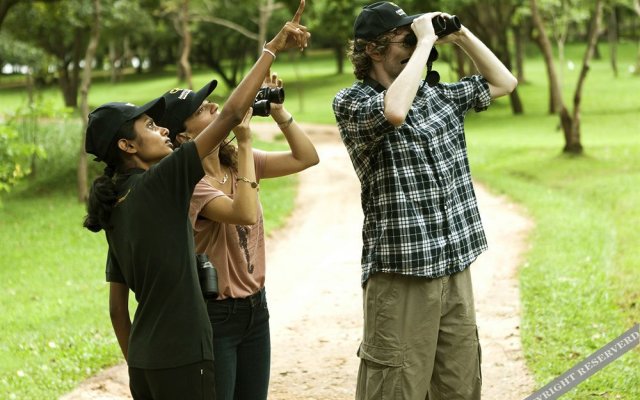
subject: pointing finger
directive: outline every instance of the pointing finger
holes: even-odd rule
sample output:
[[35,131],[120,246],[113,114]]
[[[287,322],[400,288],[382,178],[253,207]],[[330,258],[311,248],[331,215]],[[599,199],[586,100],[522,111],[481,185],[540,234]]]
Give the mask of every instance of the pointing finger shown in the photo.
[[300,4],[292,20],[292,22],[296,23],[297,24],[300,22],[301,16],[304,10],[305,6],[305,0],[301,0],[300,3]]

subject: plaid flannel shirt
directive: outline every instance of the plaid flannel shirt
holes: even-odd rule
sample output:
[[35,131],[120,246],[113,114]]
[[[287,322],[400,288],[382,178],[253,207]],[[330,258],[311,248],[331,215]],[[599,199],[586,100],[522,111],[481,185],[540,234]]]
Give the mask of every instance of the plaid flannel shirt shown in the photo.
[[361,201],[364,214],[362,260],[362,285],[372,273],[383,272],[433,278],[454,274],[465,269],[487,248],[487,244],[471,179],[464,132],[464,118],[468,110],[484,111],[491,101],[487,80],[480,76],[472,76],[451,84],[440,84],[434,87],[421,85],[404,123],[396,129],[384,116],[384,88],[374,81],[357,82],[337,94],[333,102],[333,108],[341,135],[361,184]]

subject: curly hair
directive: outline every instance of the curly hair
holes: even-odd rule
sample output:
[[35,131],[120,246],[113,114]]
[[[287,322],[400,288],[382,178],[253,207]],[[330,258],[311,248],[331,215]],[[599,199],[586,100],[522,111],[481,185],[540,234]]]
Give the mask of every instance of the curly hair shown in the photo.
[[396,29],[384,33],[373,40],[369,41],[362,39],[349,40],[347,55],[353,64],[354,74],[358,80],[362,80],[368,76],[373,64],[372,60],[366,50],[368,45],[372,43],[373,47],[369,51],[385,55],[392,38],[396,33]]
[[237,149],[234,145],[229,142],[226,142],[221,145],[219,152],[219,157],[221,164],[231,168],[236,171],[238,170],[238,156]]

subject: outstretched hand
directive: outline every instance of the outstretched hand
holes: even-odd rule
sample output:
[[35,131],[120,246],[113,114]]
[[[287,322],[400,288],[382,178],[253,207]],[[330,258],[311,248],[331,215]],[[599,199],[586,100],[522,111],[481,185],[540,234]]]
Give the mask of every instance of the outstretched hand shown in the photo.
[[274,51],[281,51],[298,47],[301,51],[306,48],[310,37],[307,27],[300,24],[301,17],[305,7],[305,0],[301,0],[297,10],[291,21],[286,22],[281,31],[265,46]]

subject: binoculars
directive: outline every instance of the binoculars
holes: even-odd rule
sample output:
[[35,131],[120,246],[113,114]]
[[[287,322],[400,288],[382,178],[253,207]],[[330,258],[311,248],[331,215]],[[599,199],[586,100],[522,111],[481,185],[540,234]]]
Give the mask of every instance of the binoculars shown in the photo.
[[434,30],[436,34],[439,38],[446,36],[461,29],[461,23],[458,17],[454,15],[450,18],[445,17],[440,14],[432,19],[432,23]]
[[206,254],[196,254],[197,270],[202,293],[205,299],[216,299],[219,293],[218,286],[217,272]]
[[[439,39],[440,38],[446,36],[461,29],[461,24],[459,18],[455,15],[450,18],[448,18],[438,15],[432,19],[432,24],[435,32]],[[407,47],[411,47],[417,45],[417,38],[414,32],[410,31],[404,38],[403,43]]]
[[269,116],[270,112],[270,107],[271,103],[280,104],[284,103],[285,96],[284,89],[279,87],[274,88],[262,87],[258,92],[255,98],[254,102],[252,106],[254,116]]

